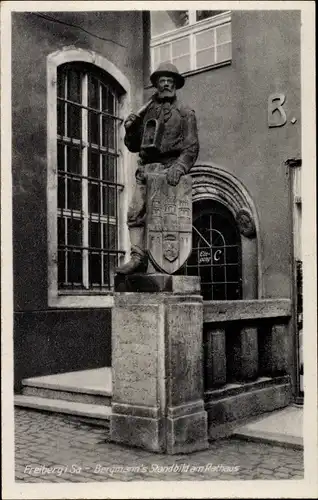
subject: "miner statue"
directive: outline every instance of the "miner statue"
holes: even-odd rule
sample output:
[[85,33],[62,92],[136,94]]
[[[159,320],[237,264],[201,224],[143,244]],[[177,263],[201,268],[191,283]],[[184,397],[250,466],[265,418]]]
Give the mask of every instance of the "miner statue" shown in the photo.
[[[116,270],[118,274],[126,275],[134,273],[145,273],[148,265],[149,247],[152,241],[154,260],[156,260],[155,254],[159,252],[157,242],[162,243],[162,233],[166,247],[165,258],[166,267],[162,264],[159,269],[169,273],[175,271],[178,266],[172,264],[179,253],[180,242],[176,240],[177,221],[185,221],[182,225],[183,230],[191,234],[192,228],[192,211],[191,198],[187,197],[187,192],[191,191],[191,176],[186,176],[196,161],[199,151],[199,147],[196,118],[193,110],[179,103],[175,92],[184,86],[184,78],[172,63],[161,63],[156,71],[151,74],[150,79],[156,91],[150,100],[135,114],[130,114],[124,122],[125,132],[125,144],[131,153],[139,153],[138,167],[135,174],[136,184],[128,212],[127,221],[130,236],[131,248],[131,259]],[[148,231],[150,240],[146,238],[146,225],[150,210],[152,210],[152,226],[153,232]],[[150,185],[153,192],[152,207],[148,206]],[[155,177],[162,180],[156,183],[149,184],[149,179]],[[173,194],[176,190],[180,191],[177,199]],[[170,226],[166,227],[164,220],[168,220]],[[159,227],[161,234],[154,232]],[[184,242],[188,237],[184,232]],[[156,218],[156,213],[163,215]],[[186,179],[190,179],[187,184]]]

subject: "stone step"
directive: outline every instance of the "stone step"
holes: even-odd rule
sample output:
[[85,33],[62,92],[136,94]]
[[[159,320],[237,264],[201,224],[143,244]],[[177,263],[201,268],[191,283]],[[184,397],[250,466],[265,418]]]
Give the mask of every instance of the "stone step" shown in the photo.
[[96,369],[42,376],[29,378],[22,381],[23,390],[22,392],[24,396],[39,397],[56,400],[55,399],[81,403],[109,406],[111,404],[112,388],[112,375],[110,367]]
[[296,407],[295,405],[291,405],[283,409],[264,414],[245,425],[236,428],[233,437],[249,441],[262,442],[298,449],[303,449],[303,408]]
[[70,402],[87,403],[85,404],[101,405],[110,406],[111,402],[111,395],[107,395],[105,396],[97,394],[91,394],[83,392],[69,391],[57,389],[55,390],[51,389],[32,386],[24,386],[23,389],[23,395],[55,400],[62,400]]
[[14,405],[18,407],[23,407],[35,410],[71,415],[80,418],[81,420],[105,427],[109,427],[109,423],[111,414],[111,407],[109,406],[68,401],[56,399],[23,395],[14,395]]

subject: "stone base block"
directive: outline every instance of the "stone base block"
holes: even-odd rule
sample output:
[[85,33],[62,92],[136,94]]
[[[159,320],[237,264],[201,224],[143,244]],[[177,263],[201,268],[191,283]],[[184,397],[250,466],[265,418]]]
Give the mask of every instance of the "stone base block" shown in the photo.
[[110,429],[111,439],[114,443],[115,442],[145,449],[155,452],[159,452],[163,453],[165,451],[163,425],[164,425],[163,420],[154,418],[142,417],[134,415],[127,415],[112,413]]
[[207,418],[203,401],[202,352],[202,326],[203,310],[202,297],[196,293],[188,294],[182,293],[187,284],[193,291],[195,281],[172,276],[170,280],[170,286],[174,287],[175,292],[153,293],[118,293],[114,295],[114,306],[112,316],[112,348],[113,394],[111,424],[111,440],[120,443],[144,448],[153,451],[169,453],[187,453],[207,448]]
[[146,274],[139,274],[126,275],[117,274],[115,277],[115,292],[135,292],[139,293],[142,292],[147,293],[168,292],[176,294],[200,294],[200,278],[196,276],[177,276],[160,273]]
[[232,434],[238,426],[261,414],[286,407],[291,403],[291,386],[290,381],[287,381],[288,377],[284,377],[286,382],[257,389],[252,389],[248,392],[244,392],[240,394],[224,396],[220,399],[213,399],[213,390],[209,394],[210,401],[205,404],[208,415],[208,434],[210,440],[218,439]]
[[208,448],[207,429],[207,413],[203,411],[199,413],[187,415],[177,418],[167,418],[167,440],[166,445],[168,454],[176,454],[189,453],[206,449]]

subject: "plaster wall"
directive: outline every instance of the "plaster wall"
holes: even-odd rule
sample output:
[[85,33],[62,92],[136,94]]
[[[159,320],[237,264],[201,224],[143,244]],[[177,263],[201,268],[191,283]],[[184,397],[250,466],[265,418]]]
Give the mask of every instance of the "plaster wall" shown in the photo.
[[[246,187],[253,199],[258,213],[260,229],[260,258],[263,298],[291,297],[292,234],[291,225],[291,208],[289,204],[288,177],[289,173],[284,163],[287,159],[301,156],[300,75],[300,13],[296,11],[232,11],[232,64],[188,76],[184,87],[180,92],[180,98],[194,109],[197,117],[200,143],[200,152],[197,164],[212,162],[224,168],[236,176]],[[272,93],[283,93],[286,98],[284,108],[288,122],[282,127],[269,128],[267,121],[268,98]],[[292,118],[297,120],[293,125]]]
[[[111,314],[109,309],[57,310],[48,308],[47,229],[47,70],[47,55],[70,46],[93,51],[100,54],[114,64],[127,78],[131,86],[131,100],[137,107],[143,103],[144,71],[143,48],[143,16],[141,11],[116,12],[57,12],[43,13],[67,24],[50,21],[39,17],[34,13],[13,13],[12,18],[12,165],[13,187],[13,233],[15,337],[15,385],[18,389],[21,378],[39,375],[110,365],[110,347],[111,335],[110,328]],[[91,35],[69,24],[80,27],[96,35]]]

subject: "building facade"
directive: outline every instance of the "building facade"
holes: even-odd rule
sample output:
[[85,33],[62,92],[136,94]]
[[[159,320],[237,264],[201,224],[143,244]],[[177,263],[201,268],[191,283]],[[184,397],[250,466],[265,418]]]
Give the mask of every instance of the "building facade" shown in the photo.
[[299,380],[296,370],[298,359],[297,323],[296,318],[297,287],[296,268],[301,260],[300,251],[301,204],[300,187],[301,144],[300,59],[300,11],[162,11],[152,13],[152,68],[163,60],[170,60],[186,74],[186,84],[180,92],[181,98],[196,111],[200,144],[200,153],[193,172],[194,226],[192,255],[187,262],[186,272],[200,274],[203,295],[206,300],[220,300],[288,298],[293,302],[293,330],[289,336],[290,370],[294,385],[294,396],[299,393]]
[[127,256],[129,243],[125,220],[137,159],[124,148],[122,121],[131,110],[137,110],[153,91],[150,87],[149,74],[161,61],[171,60],[186,77],[185,87],[178,94],[181,100],[195,110],[198,124],[200,147],[199,157],[193,170],[193,250],[182,273],[201,275],[202,294],[205,302],[272,299],[289,299],[292,303],[292,317],[286,345],[289,354],[287,371],[293,381],[293,396],[297,397],[297,331],[295,289],[295,227],[290,160],[301,158],[300,75],[300,11],[163,11],[157,12],[123,12],[14,13],[12,29],[13,181],[14,193],[13,209],[15,324],[15,385],[17,391],[24,377],[111,366],[111,319],[113,272],[115,265]]
[[149,15],[140,11],[96,12],[12,13],[12,113],[13,147],[12,169],[13,181],[14,313],[15,386],[18,391],[24,377],[106,366],[111,364],[110,328],[112,298],[111,293],[114,266],[129,249],[128,233],[124,221],[137,160],[124,148],[122,122],[133,107],[143,104],[144,79],[149,77]]

